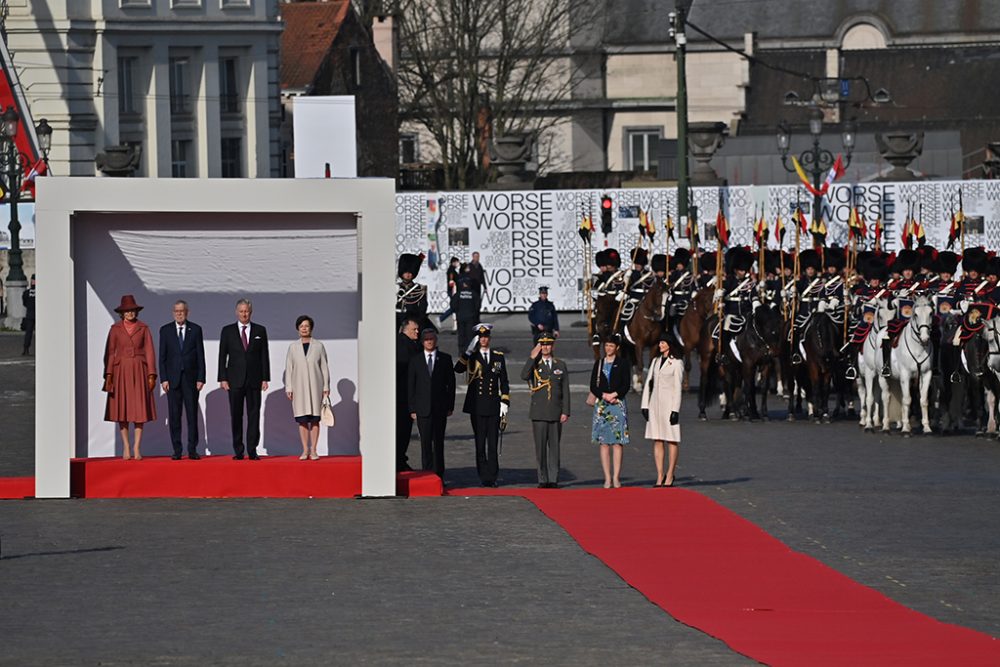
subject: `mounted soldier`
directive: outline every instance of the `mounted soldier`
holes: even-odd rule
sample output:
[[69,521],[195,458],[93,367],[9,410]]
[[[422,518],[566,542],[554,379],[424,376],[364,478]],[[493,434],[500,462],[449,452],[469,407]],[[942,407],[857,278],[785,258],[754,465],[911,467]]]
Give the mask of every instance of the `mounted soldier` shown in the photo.
[[623,287],[616,298],[620,303],[618,318],[619,327],[630,322],[636,311],[638,304],[644,299],[646,294],[653,285],[656,279],[654,273],[648,266],[648,254],[646,250],[640,247],[635,247],[630,254],[632,262],[630,269],[624,274]]
[[399,258],[397,268],[397,275],[399,279],[396,301],[396,315],[397,329],[405,318],[412,317],[421,323],[421,329],[430,328],[436,329],[427,317],[428,301],[426,285],[414,282],[424,259],[424,254],[417,255],[408,253],[402,253]]
[[690,251],[684,248],[678,248],[670,260],[670,272],[667,282],[669,287],[668,294],[668,317],[670,322],[678,323],[686,311],[697,288],[696,279],[688,267],[691,258]]
[[882,377],[890,377],[892,372],[890,364],[892,348],[897,344],[900,334],[909,322],[914,307],[915,293],[924,286],[916,277],[920,262],[920,256],[916,251],[904,249],[900,251],[893,263],[892,268],[900,277],[889,284],[895,304],[895,315],[888,323],[881,343],[883,356],[883,366],[881,371]]
[[849,365],[844,376],[851,381],[858,377],[857,358],[867,338],[873,329],[879,306],[879,301],[889,297],[890,293],[885,284],[888,277],[888,270],[885,262],[880,256],[870,256],[859,266],[862,278],[855,286],[852,291],[854,302],[860,305],[860,314],[843,349],[846,353]]
[[721,300],[724,317],[719,331],[720,351],[723,355],[727,352],[726,342],[741,332],[745,326],[748,318],[753,314],[753,310],[759,303],[756,282],[750,273],[754,260],[753,252],[743,247],[738,246],[729,250],[726,254],[727,275],[721,288],[716,290],[715,295],[716,300]]
[[[799,341],[803,340],[803,334],[814,312],[818,310],[819,304],[823,297],[823,277],[820,273],[820,255],[813,249],[807,249],[799,252],[799,263],[803,274],[796,281],[787,288],[791,293],[791,299],[799,299],[793,324],[795,340]],[[803,360],[800,351],[795,349],[791,359],[793,365],[801,364]]]

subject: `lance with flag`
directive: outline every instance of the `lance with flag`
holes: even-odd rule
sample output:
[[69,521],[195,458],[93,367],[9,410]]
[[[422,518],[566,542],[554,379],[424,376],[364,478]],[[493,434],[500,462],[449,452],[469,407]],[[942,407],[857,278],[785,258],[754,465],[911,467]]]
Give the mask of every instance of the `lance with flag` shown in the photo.
[[592,263],[592,236],[595,230],[592,216],[589,210],[583,212],[580,227],[578,231],[584,243],[584,279],[586,318],[588,329],[588,340],[593,334],[593,297],[591,289],[593,280]]

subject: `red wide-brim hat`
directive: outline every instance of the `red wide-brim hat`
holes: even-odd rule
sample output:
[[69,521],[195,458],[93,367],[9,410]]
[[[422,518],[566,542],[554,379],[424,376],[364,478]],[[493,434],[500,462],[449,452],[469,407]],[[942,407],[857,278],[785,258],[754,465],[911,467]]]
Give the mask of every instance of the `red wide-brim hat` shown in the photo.
[[129,311],[140,311],[144,308],[137,304],[133,295],[129,294],[121,297],[121,302],[119,306],[113,310],[118,313],[123,313]]

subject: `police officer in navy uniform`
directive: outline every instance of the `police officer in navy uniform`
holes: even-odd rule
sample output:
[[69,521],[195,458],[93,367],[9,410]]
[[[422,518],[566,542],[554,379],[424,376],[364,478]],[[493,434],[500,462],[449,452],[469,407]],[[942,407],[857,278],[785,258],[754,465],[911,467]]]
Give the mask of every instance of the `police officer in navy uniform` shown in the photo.
[[549,288],[546,286],[539,286],[539,299],[530,305],[528,313],[528,317],[531,327],[532,336],[536,339],[543,332],[551,333],[557,339],[559,335],[559,325],[557,312],[553,303],[548,300],[548,294]]
[[451,298],[451,306],[457,322],[457,344],[459,353],[463,352],[474,337],[476,324],[479,323],[481,306],[481,291],[477,282],[471,274],[467,264],[463,264],[456,284],[456,290]]
[[496,487],[499,472],[498,447],[501,420],[505,420],[510,403],[508,377],[503,353],[490,348],[492,324],[479,324],[476,329],[476,336],[454,366],[455,373],[466,373],[468,387],[463,409],[470,417],[475,439],[477,471],[483,487]]

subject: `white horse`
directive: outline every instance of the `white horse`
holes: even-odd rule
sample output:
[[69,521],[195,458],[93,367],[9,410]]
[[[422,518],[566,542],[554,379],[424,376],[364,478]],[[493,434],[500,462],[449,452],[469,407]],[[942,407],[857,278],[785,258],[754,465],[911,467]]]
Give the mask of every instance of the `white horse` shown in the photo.
[[872,328],[858,353],[857,363],[859,372],[857,383],[859,403],[861,407],[860,424],[867,433],[882,425],[882,408],[878,394],[879,384],[878,380],[882,365],[882,353],[880,342],[883,338],[882,334],[888,322],[894,315],[895,311],[889,308],[887,302],[883,299],[879,301]]
[[[909,321],[900,334],[900,338],[896,347],[892,348],[890,357],[891,379],[898,381],[901,392],[901,413],[900,417],[901,429],[904,436],[911,435],[910,417],[911,395],[911,386],[913,379],[919,379],[919,392],[921,411],[921,422],[924,434],[929,434],[931,430],[929,418],[929,393],[932,372],[931,365],[931,342],[930,338],[933,306],[929,298],[922,296],[915,300],[912,314]],[[889,378],[880,376],[879,380],[883,403],[883,415],[888,418],[890,395]],[[890,431],[890,419],[883,418],[882,432]],[[881,332],[879,338],[881,342],[887,332]]]
[[987,414],[987,436],[997,436],[997,403],[1000,396],[994,388],[1000,385],[1000,314],[987,322],[985,334],[987,340],[989,353],[988,360],[988,368],[993,377],[984,382]]

